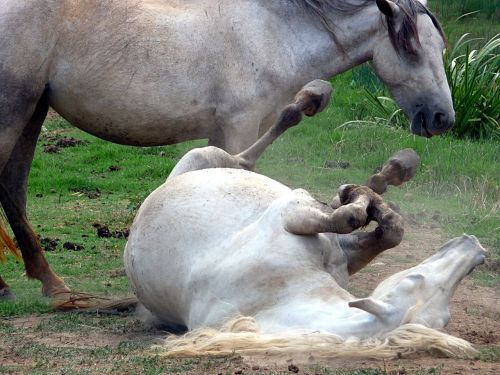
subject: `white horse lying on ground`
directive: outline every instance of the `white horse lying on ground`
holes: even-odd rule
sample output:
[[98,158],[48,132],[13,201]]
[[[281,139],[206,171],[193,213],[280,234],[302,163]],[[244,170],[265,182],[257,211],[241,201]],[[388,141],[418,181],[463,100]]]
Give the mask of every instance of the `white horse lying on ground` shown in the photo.
[[[192,150],[181,160],[167,181],[145,200],[135,219],[125,251],[125,266],[131,285],[140,302],[157,317],[172,324],[184,326],[190,331],[185,337],[167,339],[168,354],[175,355],[225,354],[237,352],[246,354],[296,352],[314,353],[316,357],[350,356],[392,356],[417,350],[436,349],[452,355],[469,353],[474,349],[466,342],[435,330],[445,326],[450,318],[448,303],[460,280],[485,259],[485,251],[474,237],[465,235],[448,242],[434,255],[417,266],[398,273],[382,282],[368,298],[358,299],[345,290],[348,276],[358,271],[382,251],[397,245],[403,237],[403,219],[368,186],[342,185],[333,207],[317,201],[302,189],[293,190],[276,181],[245,169],[252,168],[265,147],[288,127],[299,123],[302,113],[316,113],[325,107],[332,89],[325,81],[314,81],[299,92],[294,103],[286,107],[277,123],[249,150],[234,156],[214,147]],[[383,193],[387,184],[397,185],[413,177],[419,158],[407,150],[395,155],[369,184]],[[371,232],[350,233],[367,224],[374,219],[379,226]]]

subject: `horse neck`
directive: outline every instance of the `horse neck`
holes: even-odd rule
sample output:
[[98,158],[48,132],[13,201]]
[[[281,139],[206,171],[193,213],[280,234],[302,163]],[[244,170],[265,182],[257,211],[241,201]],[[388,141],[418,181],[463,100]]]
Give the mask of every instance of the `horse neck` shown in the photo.
[[372,59],[374,46],[380,36],[380,32],[388,32],[382,29],[381,14],[375,5],[370,5],[353,14],[332,14],[328,17],[334,21],[335,26],[334,30],[335,36],[322,25],[319,19],[303,12],[297,15],[297,22],[302,24],[304,32],[310,37],[301,39],[307,60],[306,65],[321,67],[321,72],[312,78],[320,78],[327,79],[350,69]]

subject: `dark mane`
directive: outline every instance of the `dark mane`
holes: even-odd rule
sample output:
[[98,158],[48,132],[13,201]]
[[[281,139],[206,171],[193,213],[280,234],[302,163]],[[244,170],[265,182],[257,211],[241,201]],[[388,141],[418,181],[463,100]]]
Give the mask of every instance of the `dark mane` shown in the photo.
[[417,0],[400,0],[396,2],[403,12],[403,21],[399,30],[396,30],[396,27],[392,18],[386,17],[390,40],[397,52],[412,57],[416,57],[418,54],[418,50],[420,47],[420,43],[417,26],[417,16],[420,14],[425,14],[429,16],[433,24],[439,32],[444,41],[446,41],[443,29],[437,19],[429,10],[429,9]]
[[[418,14],[424,14],[428,15],[444,40],[446,40],[443,30],[436,18],[423,4],[416,0],[396,0],[395,2],[403,10],[403,20],[401,28],[397,30],[393,19],[386,17],[387,24],[390,40],[396,51],[400,54],[411,56],[417,56],[420,44],[416,22]],[[335,20],[330,16],[333,14],[348,15],[356,13],[363,8],[374,4],[375,0],[291,0],[306,10],[310,15],[319,19],[323,25],[330,33],[336,44],[342,48],[335,35]]]

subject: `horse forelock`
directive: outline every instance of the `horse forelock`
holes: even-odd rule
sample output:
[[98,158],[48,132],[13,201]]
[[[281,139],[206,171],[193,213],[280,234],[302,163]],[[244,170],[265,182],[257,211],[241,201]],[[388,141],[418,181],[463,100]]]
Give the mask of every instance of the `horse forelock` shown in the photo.
[[[439,32],[446,44],[444,32],[439,22],[429,9],[417,0],[396,0],[397,5],[403,10],[403,19],[401,27],[397,28],[393,19],[387,18],[388,31],[391,42],[398,53],[410,56],[417,56],[420,45],[417,24],[417,18],[419,14],[425,14],[429,16],[433,24]],[[346,1],[336,0],[291,0],[303,8],[311,15],[319,19],[325,28],[329,31],[337,45],[342,48],[335,34],[335,21],[331,16],[333,12],[342,15],[352,15],[366,7],[374,4],[375,0],[350,0]]]
[[386,17],[387,21],[389,36],[392,44],[396,51],[400,54],[412,57],[418,56],[418,51],[420,47],[420,42],[417,25],[417,19],[418,15],[423,14],[428,15],[441,36],[446,43],[444,32],[440,24],[436,18],[427,7],[417,0],[400,0],[395,1],[402,11],[402,23],[398,30],[395,24],[395,20],[389,17]]

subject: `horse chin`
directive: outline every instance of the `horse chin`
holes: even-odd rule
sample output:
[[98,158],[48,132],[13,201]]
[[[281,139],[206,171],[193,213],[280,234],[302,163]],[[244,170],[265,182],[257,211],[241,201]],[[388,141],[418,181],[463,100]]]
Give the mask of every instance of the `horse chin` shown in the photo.
[[415,114],[412,120],[411,127],[411,132],[416,135],[428,138],[431,138],[434,134],[431,133],[428,129],[427,124],[427,120],[425,114],[422,112],[417,112],[419,113]]

